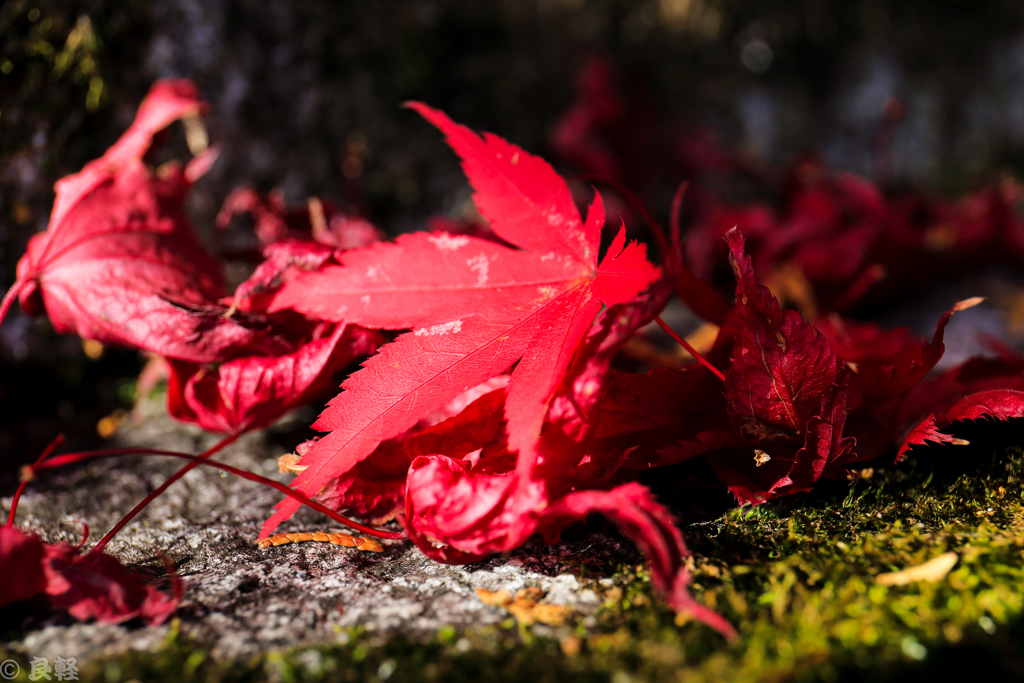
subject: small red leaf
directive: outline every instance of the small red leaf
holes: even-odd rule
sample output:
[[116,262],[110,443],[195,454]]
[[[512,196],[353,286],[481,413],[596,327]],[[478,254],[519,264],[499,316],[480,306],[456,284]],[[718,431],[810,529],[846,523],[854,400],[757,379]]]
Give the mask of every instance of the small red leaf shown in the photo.
[[786,477],[782,478],[771,487],[769,495],[807,490],[825,474],[842,472],[842,465],[851,455],[856,442],[854,437],[844,437],[843,433],[848,411],[851,378],[848,374],[839,384],[834,386],[821,400],[820,413],[808,420],[804,447],[796,452],[792,467]]
[[1002,420],[1024,417],[1024,391],[1008,389],[996,389],[973,393],[962,398],[938,416],[930,415],[922,422],[913,428],[903,441],[897,454],[896,462],[903,460],[912,446],[924,445],[928,442],[966,445],[967,442],[940,431],[947,428],[954,422],[987,418]]
[[181,597],[181,587],[175,580],[175,595],[168,595],[140,581],[137,574],[128,573],[116,558],[101,552],[92,552],[81,555],[67,544],[46,547],[46,560],[47,592],[54,607],[65,609],[78,620],[94,619],[108,623],[119,623],[140,616],[153,626],[163,623],[176,609]]
[[140,581],[138,574],[129,574],[116,558],[101,552],[80,554],[77,548],[65,543],[53,545],[44,543],[35,536],[13,527],[0,527],[0,572],[5,578],[0,587],[0,607],[45,593],[54,607],[66,610],[78,620],[94,619],[109,623],[118,623],[140,616],[152,625],[159,625],[176,609],[181,596],[180,581],[172,574],[174,594],[168,595]]
[[0,568],[6,579],[0,583],[0,608],[12,603],[27,600],[44,592],[46,585],[46,578],[43,572],[44,544],[34,535],[27,534],[12,526],[0,526]]
[[743,237],[737,230],[727,233],[731,260],[737,281],[737,306],[742,324],[725,384],[730,417],[747,437],[768,438],[774,435],[801,435],[808,419],[818,413],[822,397],[837,378],[837,360],[826,338],[795,311],[783,310],[767,288],[756,284],[750,258],[745,255]]

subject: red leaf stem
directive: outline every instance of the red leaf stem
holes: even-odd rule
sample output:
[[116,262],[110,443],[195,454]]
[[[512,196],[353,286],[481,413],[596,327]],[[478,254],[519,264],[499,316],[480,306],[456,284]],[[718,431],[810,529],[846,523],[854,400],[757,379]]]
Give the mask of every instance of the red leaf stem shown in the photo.
[[[128,448],[80,452],[60,455],[33,466],[25,468],[32,474],[40,471],[77,463],[88,459],[129,454],[173,457],[191,461],[191,467],[203,465],[219,469],[243,478],[275,489],[344,525],[365,534],[384,539],[399,540],[407,538],[404,532],[390,532],[367,526],[343,516],[320,503],[291,488],[284,484],[260,475],[211,459],[204,454],[198,456],[178,452],[155,449],[134,449]],[[185,467],[177,473],[183,475]],[[92,552],[101,546],[97,545]]]
[[694,357],[698,362],[709,370],[721,380],[725,382],[725,377],[723,373],[715,367],[698,352],[683,338],[668,326],[659,316],[655,316],[655,320],[661,328]]
[[0,323],[1,325],[14,302],[24,288],[32,279],[23,277],[15,282],[5,295],[0,305]]
[[[29,480],[24,480],[19,485],[13,497],[9,513],[8,519],[5,526],[9,528],[13,526],[19,501],[24,489]],[[34,464],[38,465],[49,457],[55,449],[63,443],[64,439],[63,434],[59,434],[44,450]]]
[[[100,552],[114,536],[151,502],[173,484],[198,465],[200,461],[194,461],[182,467],[158,487],[149,494],[126,515],[93,547],[93,552]],[[200,459],[208,458],[231,444],[238,439],[241,433],[236,433],[228,436],[203,453],[196,457]]]

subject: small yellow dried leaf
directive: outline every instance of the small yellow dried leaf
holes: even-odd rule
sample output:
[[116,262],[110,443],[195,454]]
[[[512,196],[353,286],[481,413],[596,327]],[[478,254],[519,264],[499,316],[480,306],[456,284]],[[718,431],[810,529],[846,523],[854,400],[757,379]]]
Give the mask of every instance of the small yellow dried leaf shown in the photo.
[[125,420],[127,416],[126,411],[118,409],[110,415],[99,420],[96,427],[97,433],[103,438],[108,438],[112,437],[120,426]]
[[542,603],[533,606],[531,610],[532,617],[538,622],[553,626],[561,625],[564,622],[566,614],[566,609],[565,605]]
[[505,590],[494,591],[494,592],[479,587],[475,592],[483,604],[498,606],[504,606],[509,604],[513,601],[511,595]]
[[985,301],[985,297],[973,297],[957,302],[953,310],[959,312],[976,306]]
[[494,592],[482,588],[475,591],[481,601],[485,604],[500,607],[506,610],[511,614],[524,626],[529,626],[536,622],[552,625],[560,625],[564,622],[568,609],[563,605],[543,603],[538,602],[544,595],[544,591],[536,586],[518,590],[514,599],[507,591],[501,590]]
[[521,589],[517,591],[515,598],[517,601],[522,600],[527,600],[538,601],[545,596],[545,592],[541,588],[534,586]]
[[889,586],[899,586],[922,581],[933,582],[943,580],[956,564],[959,558],[955,552],[947,552],[922,564],[899,571],[881,574],[875,578],[877,584]]
[[282,473],[290,473],[297,474],[305,470],[307,466],[299,465],[301,457],[293,453],[288,453],[279,457],[278,462],[279,471]]
[[199,116],[194,115],[185,117],[181,120],[184,128],[187,146],[192,154],[196,155],[206,150],[209,146],[209,137],[205,126]]

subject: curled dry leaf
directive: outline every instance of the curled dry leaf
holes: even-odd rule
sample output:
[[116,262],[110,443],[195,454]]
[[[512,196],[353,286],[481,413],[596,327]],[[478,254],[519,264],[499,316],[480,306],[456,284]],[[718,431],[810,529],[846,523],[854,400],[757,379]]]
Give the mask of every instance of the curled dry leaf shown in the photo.
[[899,571],[881,574],[876,577],[875,582],[881,585],[890,586],[900,586],[918,582],[934,582],[943,580],[953,568],[959,560],[957,553],[950,551],[936,557],[922,564]]

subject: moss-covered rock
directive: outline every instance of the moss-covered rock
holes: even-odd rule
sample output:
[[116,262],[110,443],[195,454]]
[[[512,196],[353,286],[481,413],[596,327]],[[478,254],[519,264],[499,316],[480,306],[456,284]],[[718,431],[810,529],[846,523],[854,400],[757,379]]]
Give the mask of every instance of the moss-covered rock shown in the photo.
[[[951,448],[924,450],[903,466],[863,472],[854,484],[834,484],[812,494],[768,506],[735,509],[690,529],[696,595],[735,622],[742,635],[731,645],[699,623],[677,617],[657,602],[646,572],[626,550],[617,569],[613,558],[591,563],[577,556],[561,566],[601,600],[598,611],[568,609],[563,623],[525,625],[508,616],[485,626],[443,627],[433,636],[374,632],[358,627],[340,630],[328,645],[252,653],[249,658],[211,658],[204,643],[184,634],[177,623],[151,652],[132,651],[85,665],[82,680],[318,681],[323,680],[458,680],[759,681],[922,680],[956,672],[991,679],[1020,675],[1024,580],[1024,451],[1013,449],[991,453]],[[956,564],[936,567],[921,581],[896,573],[949,553],[956,553]],[[27,652],[7,654],[25,665]]]

